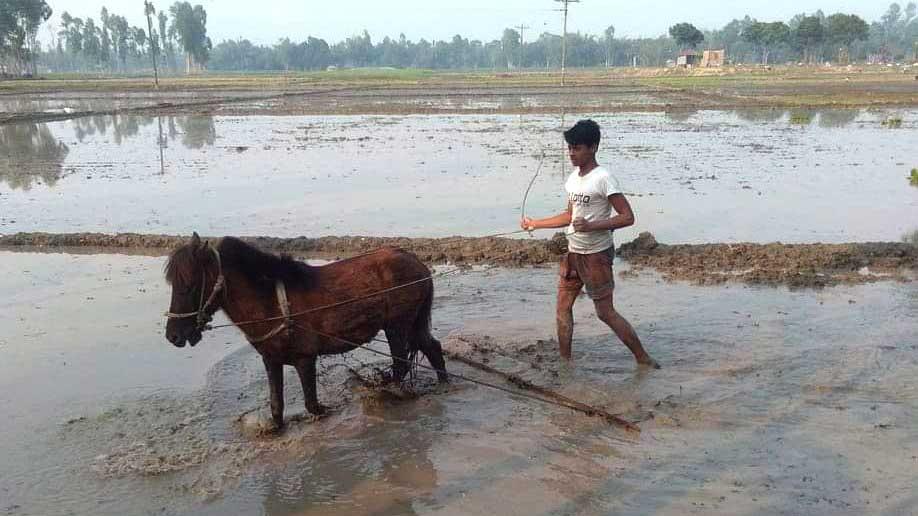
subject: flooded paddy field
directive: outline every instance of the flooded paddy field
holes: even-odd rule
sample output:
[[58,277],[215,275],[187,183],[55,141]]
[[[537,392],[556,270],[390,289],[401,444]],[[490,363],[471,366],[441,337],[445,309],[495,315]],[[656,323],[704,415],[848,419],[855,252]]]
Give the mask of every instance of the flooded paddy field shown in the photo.
[[[918,465],[918,393],[912,380],[916,373],[918,294],[912,283],[887,282],[802,291],[731,284],[703,287],[664,282],[656,273],[618,274],[616,299],[664,370],[637,369],[628,351],[609,336],[584,298],[576,304],[575,367],[560,367],[551,338],[555,270],[479,268],[435,281],[434,332],[450,351],[476,350],[476,359],[640,424],[637,436],[570,410],[455,380],[447,389],[437,389],[423,370],[415,382],[419,397],[405,400],[361,385],[344,366],[366,372],[387,362],[366,352],[320,362],[320,399],[333,409],[325,418],[304,417],[301,392],[291,370],[287,374],[288,429],[280,436],[250,434],[237,420],[266,410],[266,382],[259,358],[235,329],[214,330],[195,348],[176,349],[162,338],[162,314],[170,299],[161,257],[1,252],[0,285],[5,293],[0,318],[0,393],[3,514],[411,514],[614,514],[655,513],[908,514],[916,505],[911,473]],[[450,371],[498,384],[502,380],[450,360]]]
[[[8,124],[0,126],[4,158],[0,165],[0,231],[185,233],[290,236],[354,235],[393,236],[484,235],[515,230],[526,185],[539,170],[526,207],[528,216],[548,215],[565,207],[562,186],[568,169],[558,130],[588,113],[562,115],[324,116],[99,116],[49,123]],[[665,243],[738,242],[830,242],[897,241],[917,227],[918,199],[907,178],[918,142],[918,110],[779,110],[593,114],[607,132],[599,158],[613,167],[637,212],[637,225],[619,233],[620,243],[648,230]],[[882,123],[892,116],[903,119],[900,129],[890,129]]]
[[[113,97],[90,92],[1,97],[0,109],[17,123],[0,123],[0,238],[20,243],[0,250],[0,509],[0,515],[115,514],[798,514],[911,514],[918,503],[913,487],[918,438],[918,288],[913,280],[918,226],[918,190],[907,180],[918,146],[918,109],[889,105],[869,109],[765,108],[721,109],[757,92],[780,98],[789,90],[712,82],[724,95],[716,97],[675,79],[607,90],[585,83],[586,101],[537,83],[524,94],[495,87],[420,94],[407,84],[391,95],[370,90],[307,100],[285,95],[284,86],[235,93],[199,91]],[[442,389],[421,369],[410,393],[368,387],[360,380],[388,363],[367,350],[320,361],[319,397],[332,411],[321,419],[305,415],[299,381],[287,371],[287,428],[280,436],[257,431],[267,412],[267,384],[260,358],[235,329],[215,330],[195,348],[174,348],[162,336],[170,292],[163,278],[163,248],[148,244],[194,231],[207,235],[268,236],[258,242],[308,258],[335,259],[386,236],[407,242],[441,273],[458,261],[476,264],[435,281],[434,332],[447,349],[639,424],[637,435],[569,410],[459,380]],[[651,231],[660,245],[638,240],[616,264],[616,303],[664,369],[643,371],[595,317],[586,298],[575,306],[574,367],[560,366],[553,337],[556,272],[551,265],[550,232],[514,236],[516,244],[463,242],[458,255],[434,252],[439,237],[488,235],[516,231],[526,185],[536,175],[525,209],[530,217],[552,214],[566,205],[561,191],[568,167],[559,131],[586,115],[598,120],[605,133],[600,155],[622,182],[638,217],[636,226],[615,233],[619,246]],[[449,371],[512,388],[496,376],[448,359]],[[95,231],[97,248],[53,247],[41,239],[65,240]],[[838,281],[795,281],[787,271],[816,277],[824,266],[848,273]],[[66,109],[113,112],[44,122],[33,113],[66,118]],[[914,96],[900,80],[885,93]],[[727,267],[734,274],[713,278],[710,267]],[[326,244],[312,254],[295,242]],[[757,274],[763,263],[775,276]]]
[[70,112],[93,110],[98,114],[121,109],[145,109],[154,114],[186,115],[201,111],[240,115],[379,114],[438,114],[476,113],[531,114],[585,108],[595,111],[664,111],[672,109],[731,109],[757,107],[789,108],[803,106],[832,108],[909,107],[918,103],[918,88],[914,80],[915,66],[892,68],[882,66],[814,67],[778,66],[765,68],[732,67],[689,70],[616,67],[612,69],[568,70],[565,81],[555,72],[532,70],[504,73],[485,71],[449,72],[402,69],[370,69],[304,73],[202,75],[191,77],[163,77],[157,90],[147,78],[61,77],[55,79],[0,82],[0,123],[10,119],[39,121],[66,107]]

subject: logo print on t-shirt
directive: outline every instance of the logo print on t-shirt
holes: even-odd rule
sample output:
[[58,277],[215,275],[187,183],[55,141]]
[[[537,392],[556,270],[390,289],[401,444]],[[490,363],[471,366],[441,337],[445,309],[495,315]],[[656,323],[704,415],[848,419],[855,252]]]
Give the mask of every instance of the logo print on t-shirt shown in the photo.
[[576,205],[588,205],[590,202],[590,195],[581,193],[569,193],[569,202]]

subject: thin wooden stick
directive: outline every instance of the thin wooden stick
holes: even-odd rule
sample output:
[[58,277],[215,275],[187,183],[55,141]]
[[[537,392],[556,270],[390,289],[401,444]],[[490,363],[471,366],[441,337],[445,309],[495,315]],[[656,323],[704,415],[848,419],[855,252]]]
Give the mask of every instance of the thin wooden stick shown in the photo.
[[532,391],[556,401],[569,408],[590,416],[596,416],[604,418],[608,422],[620,426],[631,432],[640,433],[640,428],[635,424],[620,417],[603,410],[570,398],[548,389],[534,384],[515,375],[506,373],[484,364],[470,359],[460,354],[444,352],[450,359],[458,361],[482,371],[502,377],[508,382],[521,389]]

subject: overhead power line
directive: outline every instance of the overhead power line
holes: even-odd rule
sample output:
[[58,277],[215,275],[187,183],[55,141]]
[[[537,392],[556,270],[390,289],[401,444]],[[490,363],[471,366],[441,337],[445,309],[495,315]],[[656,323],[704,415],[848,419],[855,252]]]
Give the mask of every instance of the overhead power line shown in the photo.
[[519,61],[518,65],[522,74],[523,61],[524,51],[524,30],[531,28],[523,24],[520,25],[513,27],[519,30],[520,38],[520,42]]
[[568,14],[568,7],[570,3],[579,3],[581,0],[553,0],[563,4],[563,8],[561,10],[563,14],[562,49],[561,58],[561,83],[563,87],[565,83],[565,73],[566,51],[567,20]]

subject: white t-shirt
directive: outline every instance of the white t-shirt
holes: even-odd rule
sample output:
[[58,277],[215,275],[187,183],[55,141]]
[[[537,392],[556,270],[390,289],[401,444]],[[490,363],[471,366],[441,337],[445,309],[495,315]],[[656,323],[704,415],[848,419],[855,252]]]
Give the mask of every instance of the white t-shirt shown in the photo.
[[[572,209],[572,219],[583,218],[589,222],[610,218],[613,210],[612,206],[608,199],[610,195],[621,193],[621,188],[617,179],[603,166],[598,166],[584,176],[579,176],[579,168],[572,173],[567,180],[565,186]],[[604,251],[614,245],[612,231],[575,232],[572,223],[566,230],[569,251],[580,254],[590,254]]]

